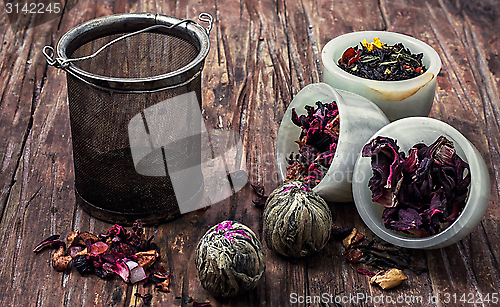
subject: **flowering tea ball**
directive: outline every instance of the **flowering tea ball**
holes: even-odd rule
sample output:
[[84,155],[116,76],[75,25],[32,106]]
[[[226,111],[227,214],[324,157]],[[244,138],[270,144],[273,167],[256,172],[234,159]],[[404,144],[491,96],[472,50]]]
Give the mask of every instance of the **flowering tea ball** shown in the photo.
[[200,240],[196,249],[195,261],[202,287],[217,297],[231,297],[253,289],[255,287],[265,271],[265,256],[263,252],[261,243],[251,229],[244,225],[234,221],[224,221],[214,226],[208,230]]
[[325,201],[318,195],[301,182],[297,181],[285,183],[272,192],[266,202],[263,224],[264,237],[269,248],[276,252],[288,257],[303,257],[320,250],[325,246],[329,239],[332,223],[332,215]]

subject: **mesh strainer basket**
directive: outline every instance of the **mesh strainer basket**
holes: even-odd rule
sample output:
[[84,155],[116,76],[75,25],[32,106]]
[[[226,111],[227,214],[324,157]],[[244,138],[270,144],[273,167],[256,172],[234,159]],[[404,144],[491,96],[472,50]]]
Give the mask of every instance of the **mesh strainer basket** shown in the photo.
[[[77,26],[66,33],[59,41],[55,52],[52,47],[46,46],[43,51],[48,63],[66,71],[75,175],[76,201],[91,215],[110,222],[129,224],[138,218],[147,223],[156,223],[180,216],[179,200],[193,202],[199,201],[203,194],[203,175],[200,168],[201,96],[201,74],[209,47],[208,35],[212,24],[212,16],[203,13],[198,18],[210,24],[205,30],[197,22],[151,13],[134,13],[113,15],[95,19]],[[188,187],[182,190],[182,197],[176,196],[171,174],[179,170],[182,175],[175,178],[175,184]]]

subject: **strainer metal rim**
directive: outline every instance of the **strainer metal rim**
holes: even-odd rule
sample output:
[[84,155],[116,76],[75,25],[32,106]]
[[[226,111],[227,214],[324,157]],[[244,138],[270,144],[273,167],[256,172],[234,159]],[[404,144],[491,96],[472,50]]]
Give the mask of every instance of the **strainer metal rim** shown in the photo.
[[[95,85],[108,87],[111,89],[118,89],[131,90],[135,89],[142,90],[160,89],[166,87],[174,86],[185,82],[190,79],[203,68],[205,58],[208,54],[210,46],[209,38],[205,29],[197,23],[189,22],[178,26],[191,32],[186,34],[194,34],[200,45],[200,48],[196,57],[189,63],[181,68],[171,72],[150,77],[136,78],[109,77],[88,72],[78,67],[70,62],[66,70],[78,77],[83,78],[88,82]],[[67,51],[71,43],[84,34],[88,35],[104,27],[126,25],[127,22],[145,22],[145,27],[156,25],[161,25],[170,26],[183,20],[176,17],[169,16],[153,13],[125,13],[105,16],[90,20],[72,28],[61,37],[56,47],[58,57],[63,60],[68,60]]]

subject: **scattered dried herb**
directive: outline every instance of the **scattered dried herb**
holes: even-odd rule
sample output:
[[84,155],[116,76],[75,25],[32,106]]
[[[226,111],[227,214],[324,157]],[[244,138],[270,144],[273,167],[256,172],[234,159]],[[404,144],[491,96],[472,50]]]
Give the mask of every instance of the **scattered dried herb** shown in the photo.
[[[94,274],[103,279],[114,274],[119,275],[125,282],[134,283],[148,279],[145,270],[153,264],[159,257],[156,244],[152,242],[152,237],[146,240],[141,222],[137,220],[130,231],[121,226],[116,224],[105,233],[97,236],[88,232],[71,232],[66,236],[67,243],[59,240],[59,235],[50,236],[35,247],[33,251],[37,253],[46,247],[58,250],[52,255],[52,266],[58,271],[64,271],[70,262],[81,275]],[[162,269],[151,272],[150,277],[161,291],[168,291],[168,286],[170,282],[169,273]],[[145,305],[151,301],[150,293],[141,297]]]
[[390,45],[383,44],[378,38],[374,38],[373,42],[369,43],[365,40],[358,46],[351,47],[345,50],[342,56],[338,61],[338,66],[345,71],[353,75],[368,79],[383,81],[395,81],[404,80],[416,77],[427,71],[422,62],[423,53],[414,54],[401,43]]
[[395,287],[402,283],[405,280],[407,280],[407,278],[401,270],[394,268],[387,270],[378,272],[377,274],[370,279],[370,283],[379,285],[382,289],[387,290]]
[[344,244],[345,249],[349,249],[353,243],[354,244],[359,243],[365,237],[360,233],[358,232],[356,228],[353,228],[351,232],[347,237],[342,240],[343,246]]
[[151,273],[146,280],[145,285],[149,282],[153,282],[156,286],[157,289],[163,292],[169,292],[170,278],[170,273],[165,270],[163,266],[161,266],[157,269],[152,271]]
[[57,251],[53,254],[52,259],[52,265],[56,271],[63,271],[65,270],[72,259],[72,257],[70,256],[65,255],[65,250],[64,246],[60,246]]
[[359,240],[355,240],[345,247],[345,251],[341,254],[347,259],[345,260],[355,263],[361,263],[381,270],[385,270],[393,268],[404,269],[410,269],[418,275],[428,270],[424,267],[413,266],[411,258],[412,253],[412,249],[397,247],[391,244],[372,239],[367,244],[358,244],[365,237],[353,227],[347,227],[339,228],[332,224],[332,233],[341,233],[332,238],[336,241],[344,243],[343,241],[349,237],[355,238],[358,235]]
[[348,249],[342,253],[342,257],[343,255],[347,260],[348,261],[354,263],[359,263],[362,257],[363,257],[363,253],[359,250],[355,249]]
[[152,301],[153,295],[149,293],[142,295],[141,294],[136,292],[134,295],[139,298],[141,298],[142,302],[144,306],[150,306]]
[[362,269],[357,269],[357,273],[371,277],[375,276],[376,275],[375,273],[368,270]]
[[63,241],[57,239],[61,238],[60,237],[60,235],[53,235],[45,239],[36,246],[33,250],[33,252],[37,253],[44,249],[44,248],[49,247],[53,249],[57,249],[61,246],[63,246],[65,245]]
[[351,226],[347,226],[342,228],[338,228],[335,224],[332,224],[331,234],[330,238],[336,241],[342,241],[352,232],[354,228]]
[[265,195],[265,190],[264,186],[255,185],[251,184],[252,187],[259,198],[255,199],[257,200],[252,200],[252,201],[255,205],[256,206],[260,208],[264,208],[265,204],[267,200],[268,196]]
[[299,146],[299,152],[295,154],[291,152],[287,161],[288,162],[286,178],[287,181],[301,181],[311,189],[317,185],[327,173],[335,154],[338,142],[340,125],[338,108],[336,102],[323,104],[321,101],[317,101],[315,107],[307,105],[305,108],[308,114],[298,116],[294,107],[292,110],[292,122],[296,125],[302,128],[299,138],[296,142]]
[[202,237],[197,246],[195,256],[195,262],[201,283],[204,288],[213,295],[217,297],[232,297],[253,289],[261,278],[265,270],[265,257],[260,240],[258,240],[254,232],[246,226],[240,223],[233,221],[224,221],[210,228]]
[[321,250],[328,242],[331,230],[332,220],[332,216],[329,207],[323,199],[304,184],[298,181],[286,182],[271,193],[268,199],[264,213],[263,229],[264,237],[269,248],[282,255],[289,257],[303,257]]
[[453,223],[465,206],[468,189],[471,179],[469,167],[456,153],[452,142],[441,135],[431,146],[420,143],[415,145],[410,149],[406,158],[405,153],[399,151],[399,147],[393,139],[379,136],[364,146],[362,153],[363,157],[371,157],[373,175],[369,181],[369,186],[372,193],[372,200],[385,206],[382,218],[386,228],[424,237],[436,234],[445,229]]

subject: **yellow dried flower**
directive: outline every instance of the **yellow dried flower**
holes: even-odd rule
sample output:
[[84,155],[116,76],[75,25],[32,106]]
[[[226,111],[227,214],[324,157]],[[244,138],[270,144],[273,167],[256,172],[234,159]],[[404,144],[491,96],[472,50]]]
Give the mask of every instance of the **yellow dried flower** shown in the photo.
[[376,37],[373,39],[373,43],[372,44],[378,48],[381,49],[383,48],[383,43],[378,39],[380,38]]
[[367,42],[365,38],[362,43],[364,47],[366,47],[368,51],[372,51],[373,50],[373,46],[372,44]]

